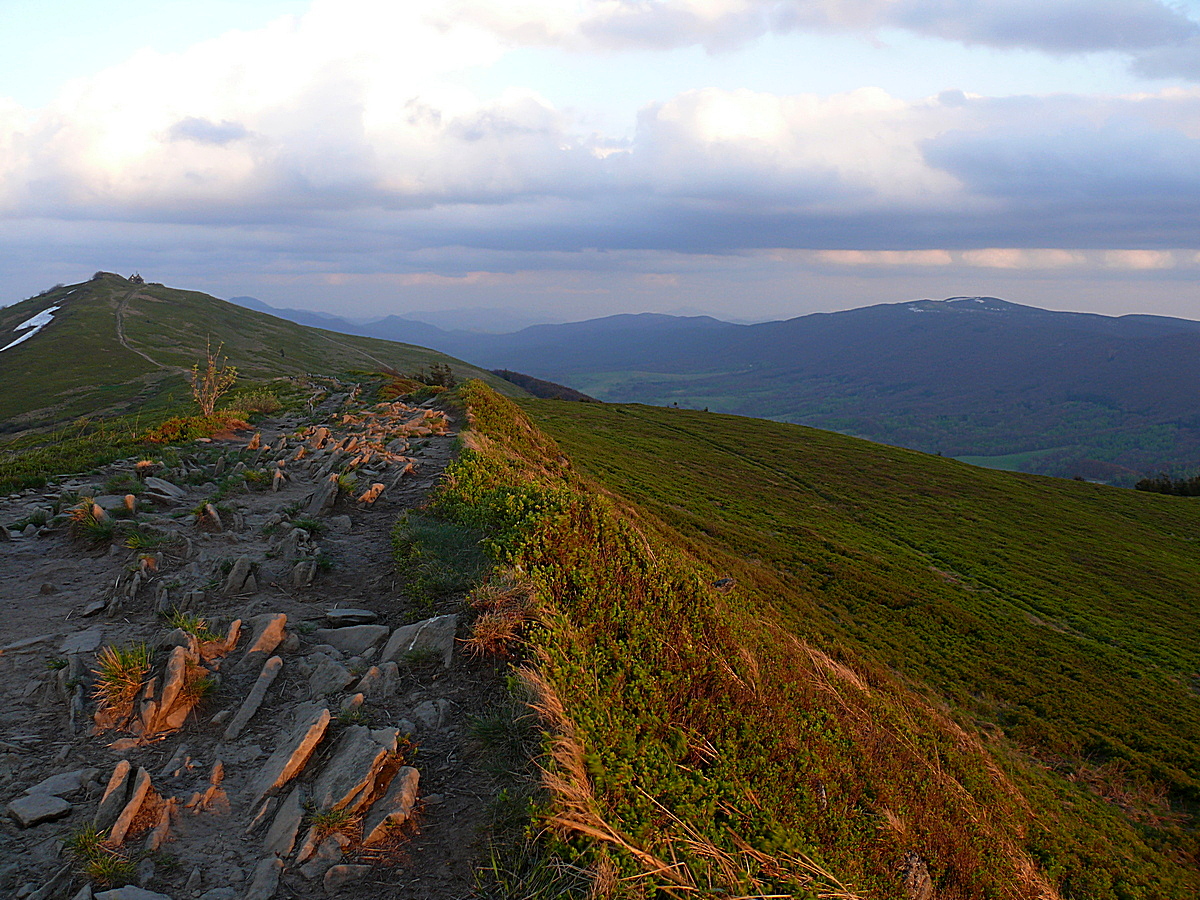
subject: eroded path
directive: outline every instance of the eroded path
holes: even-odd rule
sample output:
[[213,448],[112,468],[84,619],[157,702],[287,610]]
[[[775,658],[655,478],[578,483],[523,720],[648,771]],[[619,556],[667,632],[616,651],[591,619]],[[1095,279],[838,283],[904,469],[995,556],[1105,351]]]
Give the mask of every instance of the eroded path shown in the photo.
[[[421,505],[451,457],[456,423],[442,411],[396,403],[360,408],[335,394],[310,415],[272,420],[249,443],[247,434],[164,453],[165,465],[138,471],[132,459],[94,475],[0,500],[0,525],[21,527],[0,539],[0,896],[38,899],[83,897],[88,882],[101,898],[106,886],[64,844],[94,824],[109,840],[96,853],[125,861],[125,880],[174,900],[288,897],[452,898],[470,896],[480,832],[494,788],[467,740],[469,718],[486,712],[500,688],[492,667],[463,657],[457,640],[459,600],[415,601],[405,596],[395,574],[389,535],[400,512]],[[97,714],[98,653],[140,643],[155,650],[152,678],[125,708]],[[68,527],[63,514],[86,496],[105,510],[96,542]],[[221,487],[235,472],[249,480],[237,491]],[[127,511],[126,489],[136,489],[133,516]]]

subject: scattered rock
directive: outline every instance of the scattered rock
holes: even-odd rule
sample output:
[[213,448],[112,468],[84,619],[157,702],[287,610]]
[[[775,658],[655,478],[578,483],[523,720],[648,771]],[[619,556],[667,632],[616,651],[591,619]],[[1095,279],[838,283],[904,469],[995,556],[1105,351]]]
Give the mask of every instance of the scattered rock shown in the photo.
[[93,820],[93,826],[99,831],[107,830],[117,819],[127,802],[132,779],[133,770],[128,760],[120,760],[114,769]]
[[388,637],[389,631],[388,626],[375,624],[363,624],[325,629],[318,629],[312,637],[316,642],[332,646],[344,653],[353,656],[360,655],[370,648],[377,646]]
[[260,861],[256,867],[251,885],[244,896],[243,900],[271,900],[278,888],[280,873],[284,865],[283,861],[273,856]]
[[154,476],[147,476],[143,482],[146,492],[152,499],[178,502],[186,496],[186,492],[182,489],[168,481]]
[[45,822],[58,820],[70,814],[73,808],[69,802],[57,796],[41,793],[25,795],[12,801],[7,806],[8,812],[22,828],[30,828]]
[[450,614],[432,618],[396,629],[390,637],[380,658],[381,662],[403,659],[410,654],[426,651],[440,655],[446,669],[451,665],[457,624],[457,615]]
[[363,824],[363,842],[365,846],[383,841],[386,837],[389,828],[400,825],[408,819],[417,800],[419,781],[419,771],[413,767],[405,766],[399,769],[393,778],[385,794],[370,807]]
[[291,574],[291,580],[293,587],[301,588],[306,587],[311,585],[315,577],[317,569],[317,565],[315,560],[302,560],[293,567]]
[[313,672],[309,680],[310,696],[315,699],[344,690],[354,679],[353,674],[339,663],[331,659],[323,659]]
[[301,787],[295,787],[280,806],[264,841],[264,852],[285,858],[292,852],[304,812],[302,803],[303,799]]
[[355,812],[369,793],[376,776],[390,753],[365,726],[350,726],[340,735],[333,755],[312,786],[312,799],[316,808],[322,810],[339,810],[345,808]]
[[86,768],[54,775],[47,778],[25,791],[27,795],[38,794],[45,794],[63,797],[69,797],[82,790],[100,771],[95,768]]
[[348,886],[357,882],[368,876],[372,872],[372,867],[367,865],[352,865],[341,864],[333,866],[326,871],[323,881],[324,890],[329,894],[334,894],[344,887]]
[[338,495],[338,482],[336,474],[330,474],[314,493],[305,511],[307,516],[322,516],[328,513],[333,507]]
[[225,531],[224,524],[218,511],[212,503],[206,503],[196,519],[196,525],[199,530],[214,533],[221,533]]
[[329,523],[332,530],[338,533],[349,534],[352,529],[352,522],[350,516],[345,515],[331,517]]
[[374,624],[378,618],[377,614],[369,610],[357,608],[336,608],[325,611],[325,618],[330,628],[334,629],[357,625]]
[[267,660],[254,686],[224,733],[224,740],[229,741],[235,740],[257,711],[265,697],[268,690],[283,667],[283,661],[280,657],[276,656]]
[[235,562],[228,575],[224,585],[224,591],[226,595],[255,590],[248,583],[253,577],[253,561],[247,556],[241,556]]
[[314,856],[300,868],[300,872],[307,880],[315,880],[322,877],[328,869],[339,862],[343,854],[343,848],[349,844],[350,840],[345,836],[335,832],[321,841]]
[[265,763],[261,772],[251,787],[252,807],[256,807],[267,794],[283,786],[303,769],[314,749],[324,736],[331,718],[328,709],[322,708],[300,723]]
[[152,786],[150,774],[143,768],[138,767],[135,777],[129,800],[118,816],[108,833],[106,843],[115,847],[121,846],[147,800],[152,798]]
[[252,634],[246,653],[237,667],[237,671],[248,671],[258,667],[274,652],[284,638],[287,621],[286,613],[272,613],[256,615],[248,620]]
[[235,889],[227,887],[220,887],[208,890],[200,896],[199,900],[236,900],[237,892]]
[[102,627],[96,626],[85,630],[72,633],[67,636],[59,647],[59,653],[66,655],[74,653],[91,653],[98,649],[103,639],[104,631]]

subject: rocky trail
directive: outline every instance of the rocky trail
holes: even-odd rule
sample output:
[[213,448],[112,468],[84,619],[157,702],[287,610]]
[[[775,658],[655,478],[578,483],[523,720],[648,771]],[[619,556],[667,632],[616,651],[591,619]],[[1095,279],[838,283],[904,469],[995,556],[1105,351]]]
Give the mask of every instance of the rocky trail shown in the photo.
[[335,385],[308,413],[262,422],[257,431],[166,449],[158,461],[129,459],[90,476],[67,476],[51,488],[0,498],[0,896],[40,900],[265,900],[269,898],[453,898],[471,896],[479,839],[495,789],[467,735],[471,717],[487,713],[502,688],[493,666],[460,653],[459,599],[413,600],[397,580],[390,535],[399,514],[422,504],[451,457],[456,422],[444,411],[397,402],[362,406],[353,391]]

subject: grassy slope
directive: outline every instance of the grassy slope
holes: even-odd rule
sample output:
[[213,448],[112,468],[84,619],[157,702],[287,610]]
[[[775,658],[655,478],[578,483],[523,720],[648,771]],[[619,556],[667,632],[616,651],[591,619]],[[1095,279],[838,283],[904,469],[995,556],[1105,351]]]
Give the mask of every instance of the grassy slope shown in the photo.
[[[927,860],[941,896],[1021,896],[1037,893],[1030,862],[1067,897],[1191,897],[1200,887],[1193,816],[1200,798],[1200,703],[1192,680],[1198,670],[1195,536],[1200,507],[1183,500],[997,472],[793,426],[674,410],[532,401],[525,406],[586,474],[638,508],[628,511],[641,535],[610,546],[602,514],[554,511],[535,548],[509,554],[551,588],[550,637],[540,640],[546,670],[574,721],[602,811],[644,847],[666,847],[659,856],[681,855],[678,820],[719,844],[731,821],[757,850],[806,852],[856,889],[875,896],[902,896],[895,871],[907,847]],[[696,572],[736,577],[738,589],[726,599],[696,588]],[[687,735],[703,736],[721,761],[701,773]],[[560,507],[543,498],[488,505],[501,510]],[[834,677],[843,663],[852,666],[868,690],[851,690],[855,679]],[[808,650],[773,632],[762,620],[781,622]],[[967,730],[939,717],[942,703]],[[683,570],[662,561],[683,551]],[[525,446],[522,458],[553,454]],[[987,752],[969,735],[984,733]],[[903,683],[931,699],[927,707]]]
[[[379,370],[384,364],[405,372],[434,363],[449,363],[458,375],[481,378],[502,392],[517,394],[519,390],[487,372],[434,351],[403,344],[312,329],[221,301],[203,294],[152,285],[135,285],[118,276],[106,275],[83,284],[64,287],[0,310],[0,336],[9,334],[17,324],[49,306],[61,305],[51,324],[33,338],[0,354],[0,382],[6,386],[0,398],[0,421],[13,428],[47,425],[85,415],[110,414],[136,408],[149,412],[190,395],[183,373],[201,358],[207,342],[224,346],[224,353],[246,380],[310,373],[333,374],[353,369]],[[118,317],[123,319],[128,345],[151,358],[146,360],[120,343],[117,332]]]

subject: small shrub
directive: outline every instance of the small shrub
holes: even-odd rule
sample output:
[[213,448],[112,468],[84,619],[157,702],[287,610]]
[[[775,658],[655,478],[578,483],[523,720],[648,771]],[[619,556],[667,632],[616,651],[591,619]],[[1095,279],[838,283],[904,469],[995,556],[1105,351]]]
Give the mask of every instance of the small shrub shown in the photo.
[[199,406],[203,416],[210,417],[214,415],[216,402],[229,391],[237,381],[237,368],[227,365],[227,358],[221,358],[222,343],[214,354],[208,343],[202,369],[200,362],[194,365],[189,376],[193,398]]

